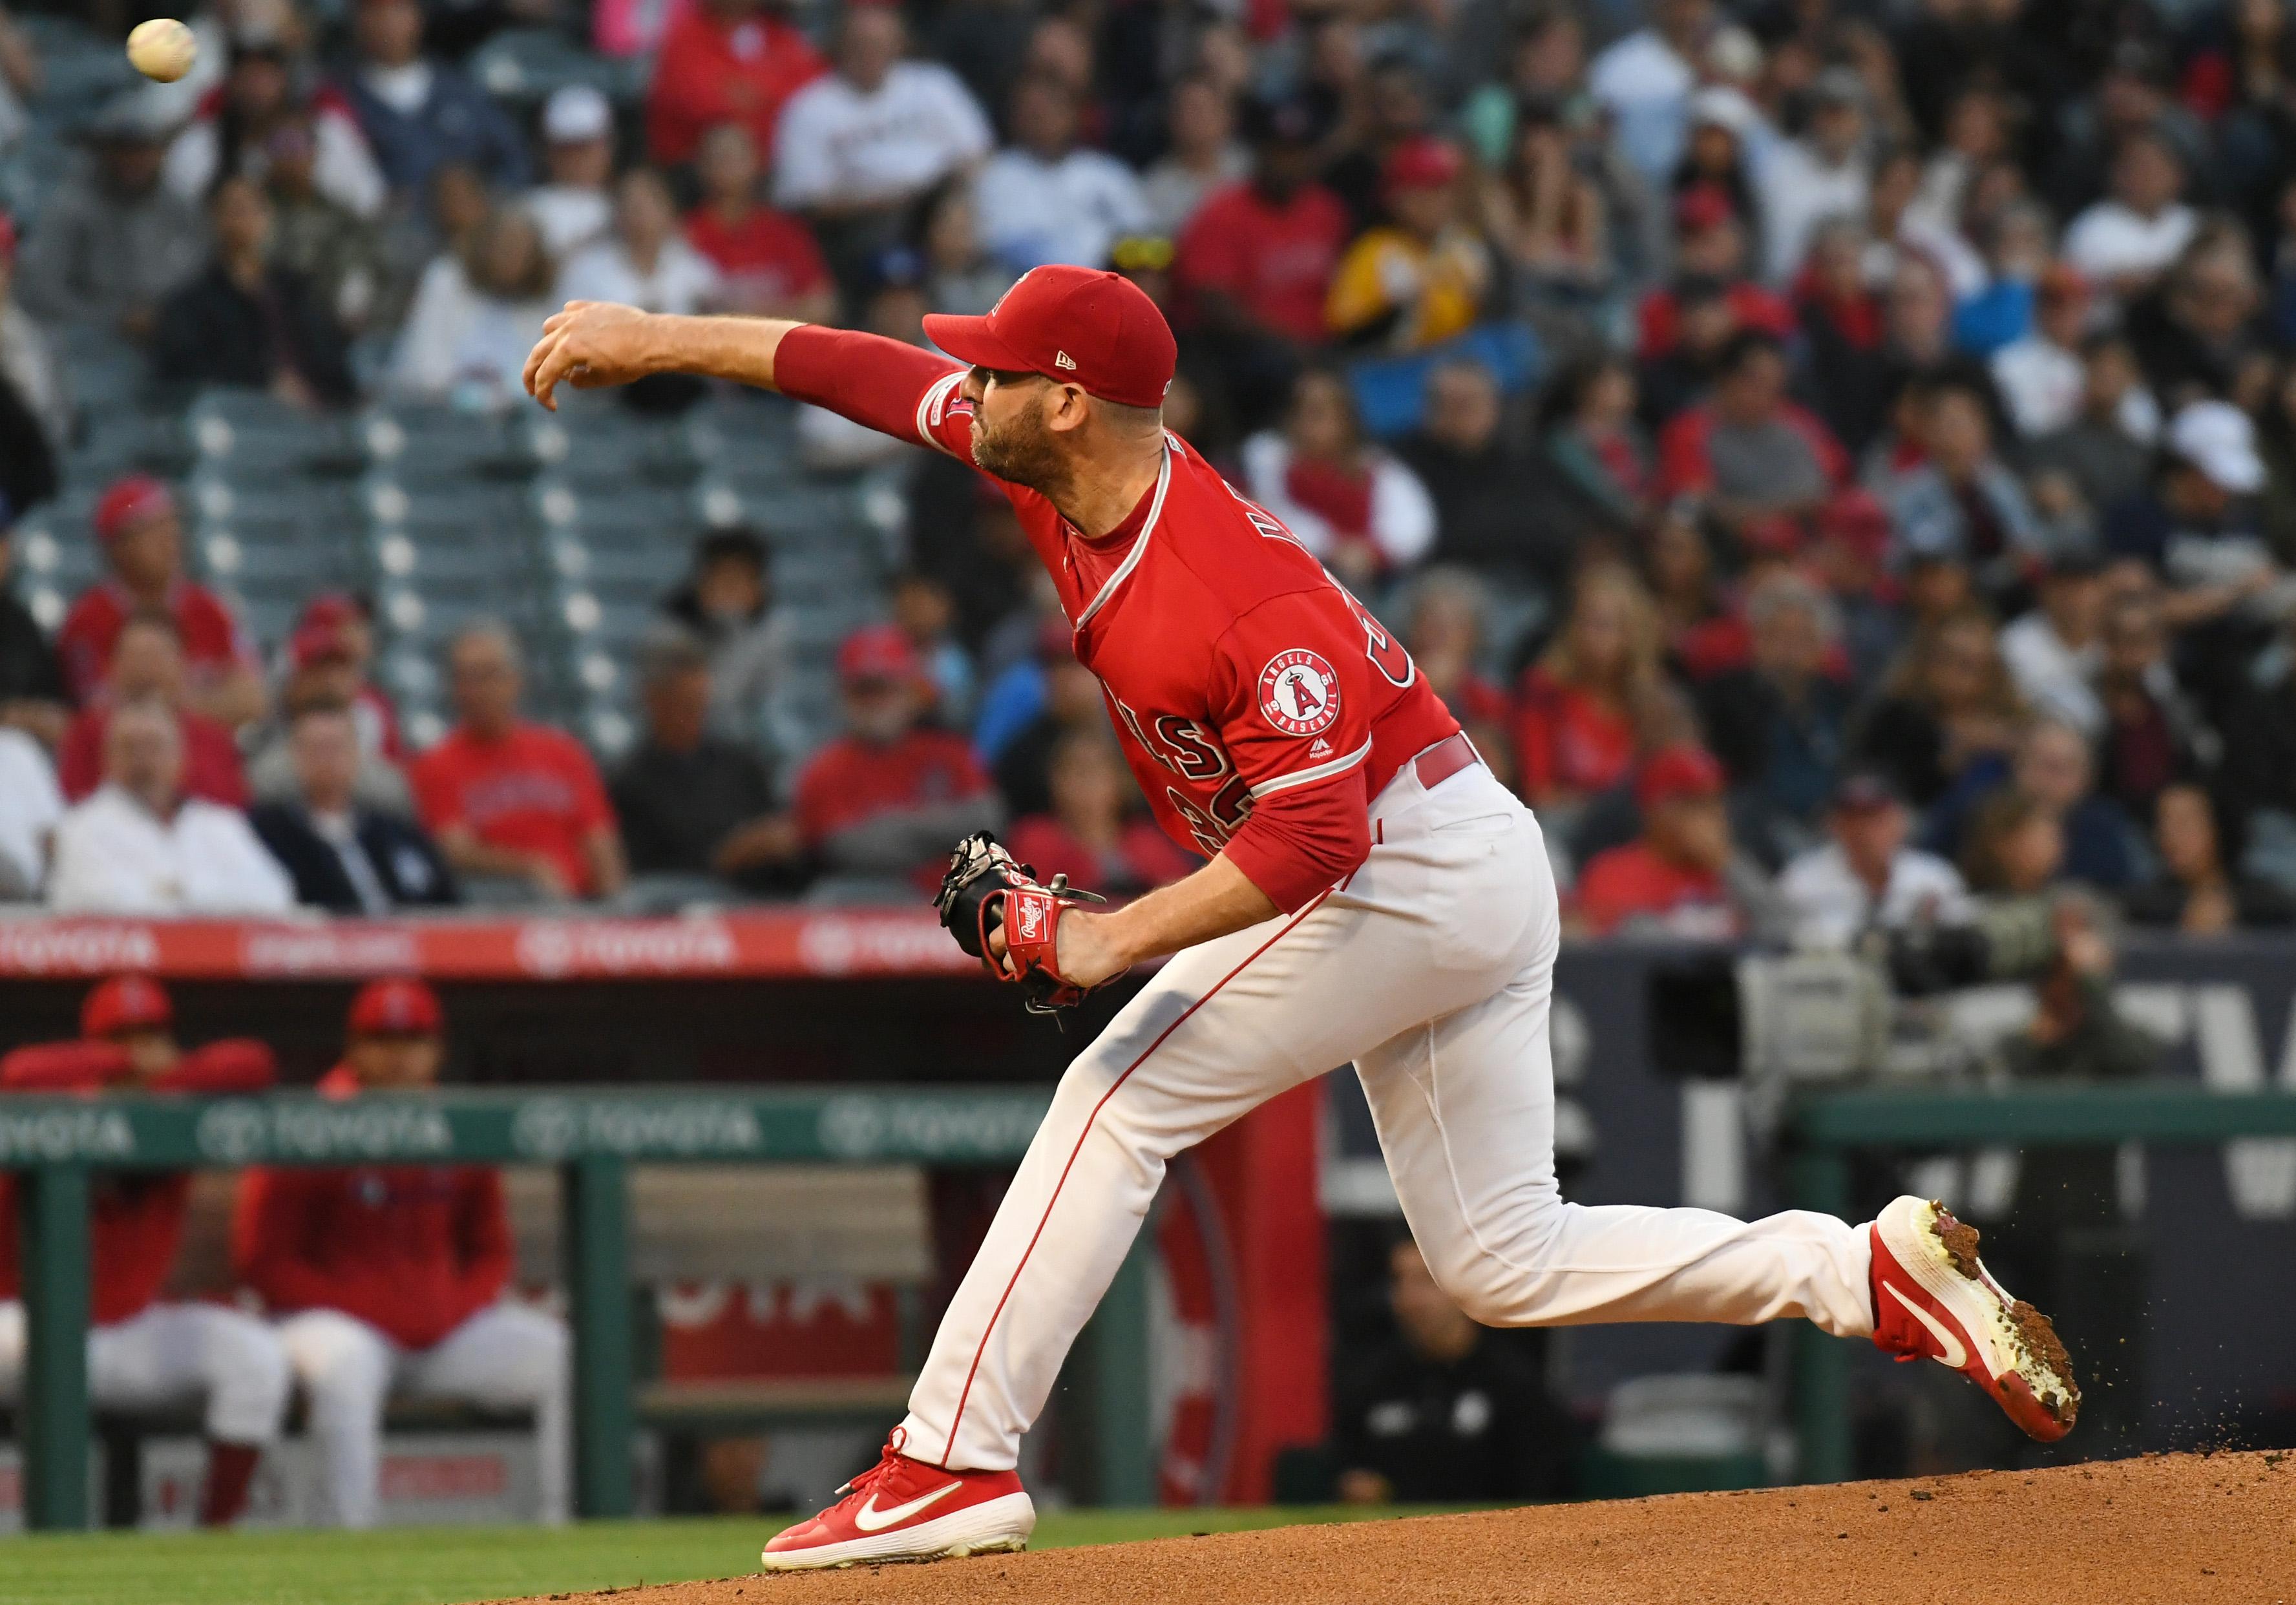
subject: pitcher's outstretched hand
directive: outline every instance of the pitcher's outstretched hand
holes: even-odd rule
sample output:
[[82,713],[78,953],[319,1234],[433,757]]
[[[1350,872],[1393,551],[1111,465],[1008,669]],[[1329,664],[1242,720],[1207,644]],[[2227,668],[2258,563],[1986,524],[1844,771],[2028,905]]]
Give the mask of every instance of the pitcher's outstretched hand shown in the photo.
[[580,390],[626,384],[655,371],[650,362],[649,315],[636,307],[617,304],[576,300],[546,320],[542,336],[531,351],[522,374],[528,392],[546,408],[556,411],[555,389],[562,381]]

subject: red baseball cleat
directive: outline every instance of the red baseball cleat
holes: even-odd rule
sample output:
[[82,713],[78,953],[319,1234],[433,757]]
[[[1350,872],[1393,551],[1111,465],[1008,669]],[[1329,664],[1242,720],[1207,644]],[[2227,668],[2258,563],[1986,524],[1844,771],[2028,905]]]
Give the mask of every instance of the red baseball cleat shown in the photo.
[[1929,1357],[1963,1372],[1988,1392],[2021,1430],[2038,1441],[2055,1442],[2073,1429],[2080,1397],[2065,1350],[2047,1318],[2028,1303],[2013,1299],[1986,1270],[1977,1253],[1979,1234],[1934,1201],[1903,1195],[1891,1202],[1872,1224],[1872,1294],[1876,1312],[1875,1343],[1904,1362]]
[[816,1517],[786,1529],[769,1542],[760,1559],[767,1571],[840,1568],[857,1564],[930,1560],[1024,1550],[1037,1519],[1032,1503],[1014,1471],[947,1471],[901,1454],[903,1434],[898,1428],[889,1439],[879,1463],[839,1489],[840,1500]]

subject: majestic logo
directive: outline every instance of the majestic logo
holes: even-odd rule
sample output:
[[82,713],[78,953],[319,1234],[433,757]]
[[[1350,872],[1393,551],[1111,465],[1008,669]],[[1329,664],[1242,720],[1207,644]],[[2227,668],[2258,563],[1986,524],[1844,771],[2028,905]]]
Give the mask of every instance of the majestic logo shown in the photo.
[[1263,669],[1259,686],[1261,711],[1272,725],[1288,735],[1305,737],[1320,735],[1336,722],[1340,710],[1340,692],[1335,672],[1325,659],[1307,649],[1292,649],[1276,654]]
[[879,1511],[874,1494],[853,1514],[854,1526],[865,1534],[882,1531],[921,1512],[956,1490],[961,1485],[954,1480],[924,1494],[889,1510]]
[[1063,350],[1056,349],[1054,360],[1055,366],[1062,370],[1074,371],[1078,370],[1078,364]]
[[1959,1337],[1931,1314],[1910,1299],[1892,1282],[1883,1282],[1883,1287],[1931,1332],[1945,1351],[1936,1358],[1949,1368],[1959,1370],[1967,1363],[1967,1352]]

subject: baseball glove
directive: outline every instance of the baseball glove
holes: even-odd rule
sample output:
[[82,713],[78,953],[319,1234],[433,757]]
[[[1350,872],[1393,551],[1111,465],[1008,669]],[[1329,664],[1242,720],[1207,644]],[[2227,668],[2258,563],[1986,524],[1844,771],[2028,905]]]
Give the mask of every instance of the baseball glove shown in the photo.
[[[935,903],[941,922],[967,954],[977,958],[1000,980],[1015,981],[1024,989],[1027,1008],[1034,1013],[1054,1013],[1080,1003],[1092,988],[1078,986],[1061,976],[1057,963],[1056,934],[1061,914],[1069,905],[1080,902],[1104,903],[1104,897],[1069,886],[1065,875],[1055,875],[1048,884],[1037,881],[1031,867],[1018,863],[989,832],[979,831],[963,839],[955,850]],[[1004,932],[1011,970],[1000,965],[989,945],[990,935],[1000,929]]]

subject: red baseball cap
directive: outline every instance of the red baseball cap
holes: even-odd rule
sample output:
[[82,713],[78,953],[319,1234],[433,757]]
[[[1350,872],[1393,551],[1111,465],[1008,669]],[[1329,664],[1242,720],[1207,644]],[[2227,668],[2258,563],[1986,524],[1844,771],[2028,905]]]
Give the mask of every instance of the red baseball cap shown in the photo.
[[849,635],[840,646],[837,657],[837,671],[840,682],[914,682],[922,676],[920,661],[909,637],[895,625],[880,624],[863,626]]
[[348,661],[353,655],[340,624],[328,621],[305,622],[294,631],[290,643],[290,655],[293,667],[300,671],[324,661]]
[[311,599],[306,605],[298,621],[298,629],[319,626],[334,627],[362,621],[365,616],[358,602],[350,596],[339,593],[324,593]]
[[923,331],[937,347],[972,366],[1042,375],[1120,405],[1160,407],[1177,365],[1177,342],[1161,313],[1139,286],[1117,273],[1054,264],[1032,269],[1013,285],[985,316],[928,314]]
[[1455,182],[1464,166],[1459,151],[1450,143],[1432,135],[1422,135],[1406,139],[1391,152],[1384,164],[1382,176],[1382,190],[1390,193],[1409,189],[1439,188]]
[[443,1013],[436,993],[420,979],[396,977],[373,980],[362,988],[353,1001],[348,1020],[348,1033],[355,1036],[436,1036],[443,1030]]
[[108,545],[134,525],[150,517],[176,511],[175,495],[166,484],[152,475],[138,473],[121,478],[108,487],[94,507],[92,522],[98,540]]
[[1725,785],[1724,773],[1718,760],[1702,747],[1685,745],[1660,749],[1644,761],[1636,782],[1636,792],[1638,806],[1647,810],[1659,803],[1677,798],[1719,796]]
[[1701,234],[1731,219],[1734,210],[1728,197],[1718,187],[1710,184],[1699,184],[1685,189],[1677,198],[1675,208],[1675,219],[1677,231],[1684,235]]
[[124,1032],[165,1029],[173,1023],[172,1004],[167,991],[152,978],[137,974],[125,974],[106,979],[92,990],[84,1001],[80,1021],[83,1037],[93,1040],[106,1039]]

